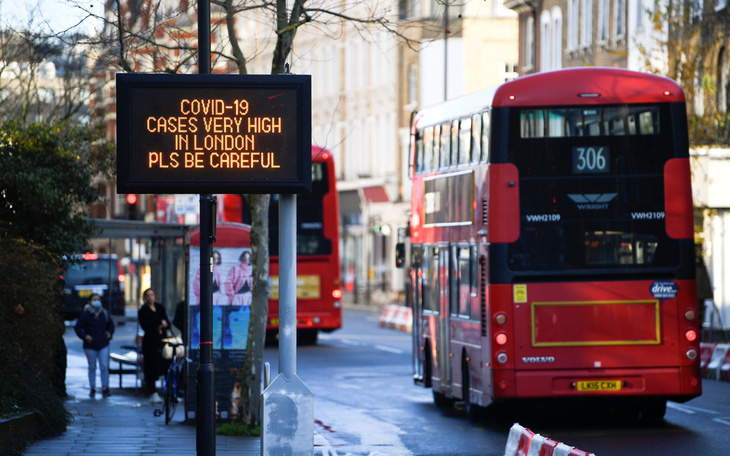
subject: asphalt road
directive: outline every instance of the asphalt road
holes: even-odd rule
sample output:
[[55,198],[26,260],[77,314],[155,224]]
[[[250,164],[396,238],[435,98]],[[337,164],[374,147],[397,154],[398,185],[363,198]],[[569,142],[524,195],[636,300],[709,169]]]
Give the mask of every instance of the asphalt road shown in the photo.
[[[730,447],[730,383],[708,380],[704,382],[704,395],[685,404],[670,403],[663,423],[650,425],[623,420],[598,409],[572,410],[559,404],[524,404],[504,410],[492,410],[476,421],[468,419],[458,408],[442,409],[434,405],[430,391],[413,384],[411,364],[411,340],[409,334],[379,327],[376,312],[349,309],[345,311],[343,328],[330,334],[321,334],[317,345],[301,347],[297,349],[297,374],[314,394],[315,442],[314,455],[319,456],[398,456],[402,455],[465,456],[503,456],[511,423],[518,422],[533,431],[600,456],[613,455],[659,455],[663,456],[708,455],[725,455]],[[123,352],[122,345],[132,344],[137,330],[135,321],[119,326],[112,344],[112,352]],[[277,347],[268,347],[264,357],[271,365],[273,378],[278,371]],[[67,344],[81,343],[68,327]],[[117,377],[112,377],[112,386],[116,387]],[[124,385],[132,381],[128,375]]]

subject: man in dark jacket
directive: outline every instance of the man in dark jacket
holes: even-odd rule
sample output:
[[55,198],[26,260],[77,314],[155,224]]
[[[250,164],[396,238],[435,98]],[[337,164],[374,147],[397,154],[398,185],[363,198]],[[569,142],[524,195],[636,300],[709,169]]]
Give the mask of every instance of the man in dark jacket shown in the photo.
[[96,366],[99,365],[103,396],[107,397],[111,395],[109,388],[109,342],[114,332],[114,324],[106,311],[102,306],[100,296],[94,293],[90,299],[90,303],[81,314],[75,325],[75,332],[83,341],[83,348],[88,361],[88,372],[90,388],[90,397],[94,398],[96,391]]

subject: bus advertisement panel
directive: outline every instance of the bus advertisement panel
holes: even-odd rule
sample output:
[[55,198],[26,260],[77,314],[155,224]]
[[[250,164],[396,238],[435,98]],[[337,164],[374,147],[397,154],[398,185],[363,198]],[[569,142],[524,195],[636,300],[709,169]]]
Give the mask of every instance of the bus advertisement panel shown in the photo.
[[[246,352],[251,311],[252,269],[251,262],[250,229],[247,225],[224,223],[218,225],[212,254],[213,356],[215,367],[216,418],[222,420],[236,420],[240,412],[240,392],[243,366]],[[186,340],[189,357],[193,363],[188,367],[188,385],[195,385],[200,358],[200,258],[200,230],[191,231],[188,265],[187,328]],[[196,408],[196,392],[194,388],[190,388],[186,397],[186,410],[194,415]]]

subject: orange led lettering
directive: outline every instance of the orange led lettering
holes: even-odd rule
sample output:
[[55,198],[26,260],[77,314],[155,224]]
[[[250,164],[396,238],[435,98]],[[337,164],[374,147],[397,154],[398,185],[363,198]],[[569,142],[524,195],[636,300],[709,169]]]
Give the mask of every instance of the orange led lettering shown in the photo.
[[160,161],[161,153],[157,152],[149,152],[148,155],[148,168],[152,168]]
[[248,133],[282,133],[281,121],[281,117],[250,117],[248,120]]
[[154,168],[165,169],[170,167],[175,168],[179,167],[179,163],[178,160],[179,154],[176,152],[171,153],[166,162],[164,153],[160,152],[148,152],[148,168]]
[[185,168],[204,168],[203,158],[204,154],[200,152],[194,153],[190,152],[186,152],[184,156],[184,162]]
[[183,150],[188,148],[188,136],[184,135],[176,135],[175,138],[175,149],[178,150]]
[[180,103],[180,112],[185,115],[193,114],[194,115],[224,115],[228,107],[227,107],[223,99],[192,99],[194,100],[183,99]]
[[[228,117],[204,117],[203,120],[206,132],[219,133],[235,133],[240,131],[240,126],[242,119],[239,118],[235,119]],[[234,131],[234,122],[237,128]]]

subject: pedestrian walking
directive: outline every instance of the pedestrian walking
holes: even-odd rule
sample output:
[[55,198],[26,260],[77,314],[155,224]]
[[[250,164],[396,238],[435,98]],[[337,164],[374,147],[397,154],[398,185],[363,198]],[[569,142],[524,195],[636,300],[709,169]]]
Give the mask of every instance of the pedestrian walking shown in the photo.
[[96,392],[96,367],[99,366],[102,390],[102,396],[107,397],[111,395],[109,387],[109,345],[115,329],[114,323],[102,305],[101,298],[98,294],[92,294],[86,307],[77,320],[74,328],[76,333],[83,341],[83,347],[88,363],[88,374],[90,389],[90,397],[94,399]]
[[161,350],[163,345],[162,341],[170,327],[170,323],[164,305],[156,300],[156,295],[153,289],[149,288],[143,294],[144,303],[138,312],[138,319],[140,326],[144,332],[142,344],[144,379],[144,393],[150,396],[150,401],[154,403],[163,403],[156,389],[156,381],[163,372],[162,367]]

